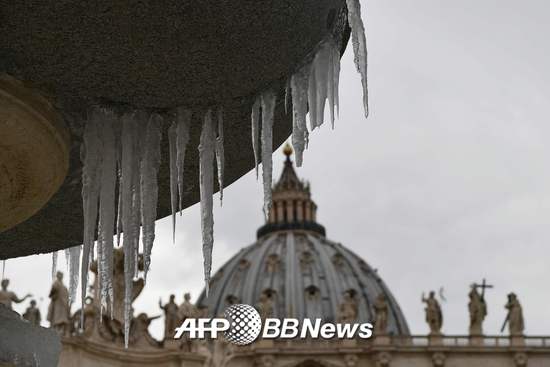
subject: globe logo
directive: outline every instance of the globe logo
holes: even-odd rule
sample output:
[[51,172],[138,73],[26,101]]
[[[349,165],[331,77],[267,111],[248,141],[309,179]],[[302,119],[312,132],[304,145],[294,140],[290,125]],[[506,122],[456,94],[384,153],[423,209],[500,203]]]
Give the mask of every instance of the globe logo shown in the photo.
[[226,340],[238,345],[247,345],[255,341],[260,334],[262,321],[260,315],[252,306],[245,304],[235,304],[227,308],[224,313],[225,318],[229,321],[230,327],[224,334]]

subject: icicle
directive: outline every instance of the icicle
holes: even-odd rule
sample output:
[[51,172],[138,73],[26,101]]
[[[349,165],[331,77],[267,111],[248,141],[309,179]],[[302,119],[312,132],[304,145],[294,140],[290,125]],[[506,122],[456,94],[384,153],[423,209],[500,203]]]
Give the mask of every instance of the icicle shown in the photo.
[[258,167],[260,151],[259,130],[260,107],[261,103],[260,97],[257,97],[252,106],[251,119],[252,144],[254,153],[255,165],[256,177],[258,180]]
[[132,198],[132,210],[131,223],[133,235],[132,237],[133,241],[132,247],[134,259],[134,278],[138,277],[139,273],[138,265],[139,255],[139,245],[141,217],[141,181],[142,183],[144,173],[141,169],[141,163],[143,156],[143,148],[146,136],[144,127],[146,128],[149,118],[144,112],[138,111],[135,114],[135,123],[133,166],[133,177]]
[[5,279],[5,272],[6,264],[6,260],[2,260],[2,278],[1,278],[2,280]]
[[327,95],[328,99],[331,123],[332,129],[334,129],[335,109],[339,108],[338,107],[338,86],[339,82],[340,60],[340,55],[339,50],[337,46],[333,40],[328,41],[327,54],[327,88],[328,86]]
[[[99,286],[100,303],[102,308],[107,308],[108,300],[112,305],[113,295],[112,284],[113,262],[113,251],[114,247],[113,238],[115,234],[115,227],[116,219],[115,215],[116,199],[115,195],[117,179],[117,141],[114,129],[117,119],[115,115],[112,111],[102,110],[99,135],[102,145],[101,153],[102,155],[100,170],[99,212],[98,233],[97,250],[98,254],[97,259]],[[89,255],[85,250],[84,259],[86,260]],[[89,265],[86,263],[86,273]]]
[[124,307],[124,318],[125,346],[128,347],[130,323],[131,319],[131,304],[133,280],[136,270],[136,256],[139,239],[139,228],[140,208],[135,206],[138,204],[139,192],[136,196],[136,192],[139,185],[140,140],[139,135],[144,122],[134,113],[127,113],[122,118],[122,132],[121,136],[122,152],[121,162],[122,164],[122,188],[121,192],[122,198],[124,204],[122,210],[122,226],[124,233],[123,239],[124,259],[125,286]]
[[192,112],[184,108],[178,108],[177,111],[176,144],[177,156],[176,160],[177,172],[177,180],[179,199],[178,210],[182,215],[184,190],[183,189],[184,167],[185,154],[187,145],[190,138],[190,133],[189,133],[191,122]]
[[291,82],[292,99],[293,113],[293,120],[292,143],[296,153],[296,164],[299,168],[302,164],[303,153],[308,137],[308,133],[306,123],[308,92],[308,68],[303,68],[291,76]]
[[361,16],[360,1],[358,0],[346,0],[346,3],[348,11],[348,22],[351,28],[353,49],[354,53],[354,61],[358,72],[360,73],[363,90],[363,102],[365,114],[367,118],[369,113],[368,102],[367,66],[367,51],[365,31]]
[[262,155],[262,168],[263,180],[264,202],[264,214],[267,220],[272,203],[271,189],[272,190],[272,144],[273,131],[272,133],[275,106],[276,100],[276,94],[271,91],[266,91],[261,95],[262,117],[262,131],[261,135]]
[[213,236],[213,184],[213,167],[215,144],[215,136],[212,118],[212,111],[210,108],[205,115],[201,133],[199,146],[200,186],[201,228],[202,234],[204,265],[205,289],[206,295],[208,298],[211,268],[212,264]]
[[141,190],[142,236],[144,263],[144,278],[146,281],[151,259],[151,253],[155,237],[155,222],[157,214],[158,186],[157,177],[161,159],[160,144],[161,136],[162,116],[153,113],[147,125],[143,159],[141,163]]
[[[333,77],[333,86],[332,88],[334,92],[334,104],[336,111],[337,116],[339,116],[339,86],[340,64],[340,53],[338,48],[335,44],[332,51],[333,57],[332,55]],[[334,123],[332,123],[332,127],[334,127]]]
[[[84,222],[83,241],[83,260],[81,266],[81,305],[83,310],[87,287],[89,261],[93,250],[98,212],[99,188],[99,179],[101,159],[101,145],[99,131],[103,110],[99,108],[93,108],[89,113],[89,118],[85,126],[83,134],[83,143],[81,147],[82,175],[82,189],[83,211]],[[57,253],[53,253],[55,268],[57,265]],[[55,273],[51,275],[55,278]]]
[[313,71],[315,74],[315,81],[316,85],[315,89],[316,95],[316,105],[313,107],[316,111],[317,118],[316,125],[318,127],[324,123],[324,112],[329,86],[329,66],[332,67],[329,63],[329,59],[331,54],[332,44],[331,40],[324,42],[316,54],[313,63]]
[[308,87],[307,91],[308,99],[308,105],[310,125],[310,130],[312,130],[316,127],[318,122],[317,109],[317,85],[315,69],[315,62],[312,62],[310,66],[308,82]]
[[170,183],[171,203],[172,225],[172,232],[173,243],[175,243],[175,233],[176,213],[178,204],[178,200],[177,195],[178,195],[177,174],[177,130],[176,123],[172,123],[168,130],[169,150],[169,156],[170,160],[169,164],[170,174]]
[[223,121],[223,110],[220,106],[218,110],[217,123],[217,133],[215,151],[217,166],[217,171],[219,188],[220,196],[220,207],[223,203],[223,194],[224,182],[223,184],[224,176],[224,144]]
[[81,245],[68,248],[69,260],[69,301],[72,305],[76,298],[77,289],[79,281],[79,269],[80,263]]
[[[121,246],[120,239],[121,239],[122,227],[121,219],[122,207],[123,203],[122,202],[122,196],[120,195],[122,182],[121,181],[121,173],[120,164],[121,166],[120,159],[120,154],[118,154],[119,156],[117,159],[117,176],[119,191],[117,207],[116,231],[116,233],[117,241],[116,239],[117,246]],[[120,153],[120,149],[116,149],[119,151]]]

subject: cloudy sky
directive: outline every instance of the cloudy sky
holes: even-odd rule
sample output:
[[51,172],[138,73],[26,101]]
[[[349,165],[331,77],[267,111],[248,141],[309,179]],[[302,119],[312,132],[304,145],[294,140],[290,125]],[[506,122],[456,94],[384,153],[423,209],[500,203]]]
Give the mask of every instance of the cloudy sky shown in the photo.
[[[443,330],[446,334],[466,334],[468,326],[467,301],[468,284],[485,278],[496,287],[487,294],[489,312],[484,329],[490,334],[498,334],[505,314],[506,293],[515,291],[523,305],[528,335],[550,335],[548,268],[550,254],[550,145],[546,144],[550,133],[547,108],[550,96],[548,3],[544,1],[478,0],[447,1],[429,0],[362,1],[368,41],[371,117],[363,119],[360,80],[354,69],[351,46],[343,57],[340,89],[341,112],[334,131],[327,125],[312,133],[303,168],[297,174],[311,181],[314,198],[319,205],[319,221],[326,226],[328,237],[354,250],[379,272],[397,298],[414,334],[427,333],[420,293],[443,287],[447,302],[442,304],[445,319]],[[136,302],[136,310],[158,315],[158,299],[175,292],[179,303],[185,291],[191,291],[195,299],[202,288],[199,211],[197,206],[187,209],[178,224],[176,245],[171,243],[171,220],[159,220],[148,287]],[[235,252],[254,241],[256,228],[262,224],[260,184],[251,172],[226,189],[223,208],[216,208],[214,268],[218,268]],[[50,279],[51,256],[41,255],[7,261],[6,274],[17,294],[33,293],[39,301],[45,316]],[[274,156],[276,178],[280,173],[283,157],[279,150]],[[154,335],[162,335],[162,321],[153,322]],[[26,303],[15,308],[23,311]]]

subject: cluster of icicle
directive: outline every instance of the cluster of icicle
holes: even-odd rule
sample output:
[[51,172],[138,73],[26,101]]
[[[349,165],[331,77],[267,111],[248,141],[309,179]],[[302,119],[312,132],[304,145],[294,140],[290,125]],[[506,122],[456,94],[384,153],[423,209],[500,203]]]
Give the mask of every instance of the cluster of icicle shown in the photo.
[[[113,303],[113,287],[112,283],[114,238],[116,234],[117,245],[122,244],[124,256],[125,292],[124,314],[125,318],[125,342],[127,346],[131,314],[131,300],[133,279],[138,276],[140,232],[142,245],[144,276],[146,281],[151,259],[151,253],[155,237],[155,221],[157,217],[158,184],[157,179],[161,156],[160,149],[162,134],[163,118],[157,113],[150,114],[140,111],[130,112],[119,116],[112,110],[101,107],[93,107],[84,130],[81,157],[83,163],[82,182],[82,193],[84,218],[83,250],[81,268],[82,305],[86,295],[88,269],[94,256],[94,242],[97,237],[97,262],[101,311]],[[199,145],[200,161],[200,188],[205,280],[208,285],[210,275],[213,243],[213,223],[212,206],[214,160],[216,160],[220,193],[223,193],[223,169],[224,161],[223,138],[223,112],[220,107],[217,111],[215,124],[212,109],[206,111]],[[184,163],[186,150],[190,135],[191,111],[180,107],[176,112],[175,120],[168,129],[168,138],[170,154],[170,181],[172,216],[175,236],[175,213],[182,210]],[[80,245],[67,250],[66,255],[71,275],[70,286],[71,300],[75,296],[78,279],[77,265],[80,258]],[[52,262],[57,263],[56,253]]]
[[[212,265],[212,255],[214,239],[213,200],[214,187],[213,182],[213,172],[214,160],[216,161],[220,199],[220,204],[223,200],[224,154],[223,110],[220,106],[215,112],[210,108],[204,114],[199,146],[200,193],[201,223],[202,240],[203,244],[204,272],[206,295],[208,295],[211,269]],[[172,236],[175,241],[176,212],[182,210],[183,190],[183,177],[185,150],[189,140],[189,132],[191,120],[191,110],[178,109],[176,123],[169,128],[168,133],[170,156],[170,183],[173,232]]]
[[[150,257],[155,235],[155,225],[158,191],[157,176],[159,167],[163,119],[159,114],[136,111],[119,115],[108,108],[96,107],[91,110],[84,130],[81,157],[83,163],[82,188],[84,223],[81,269],[82,305],[86,295],[88,269],[96,251],[99,282],[99,295],[102,310],[113,302],[113,287],[112,283],[114,236],[120,246],[122,232],[122,244],[124,251],[125,291],[125,342],[127,347],[131,313],[132,279],[138,275],[138,253],[141,234],[145,279],[150,265]],[[285,99],[285,112],[292,98],[292,114],[293,118],[292,143],[295,149],[297,167],[302,165],[303,153],[308,144],[309,133],[306,121],[308,111],[310,131],[324,124],[324,112],[327,99],[332,126],[338,110],[338,88],[340,68],[340,56],[338,43],[330,37],[321,43],[309,63],[298,70],[288,80]],[[203,111],[199,150],[201,226],[202,233],[205,287],[207,296],[212,265],[214,168],[216,163],[221,201],[223,196],[224,146],[222,107]],[[258,95],[253,104],[251,114],[252,140],[257,176],[260,157],[262,161],[262,176],[264,188],[264,212],[267,217],[271,206],[272,162],[272,143],[276,93],[272,90],[266,90]],[[168,130],[170,182],[173,235],[175,239],[176,213],[183,208],[184,187],[183,183],[185,154],[189,140],[192,111],[179,107],[174,121]],[[365,114],[368,115],[366,43],[360,12],[359,0],[347,0],[348,22],[351,26],[355,65],[361,76]],[[81,247],[77,246],[68,250],[66,254],[69,261],[71,299],[75,298]],[[54,253],[54,270],[58,256]],[[94,244],[97,237],[97,247],[94,252]]]
[[[120,232],[124,233],[122,240],[124,255],[125,289],[125,341],[127,346],[130,322],[132,286],[132,279],[138,275],[138,259],[141,227],[141,237],[145,275],[150,265],[150,256],[154,240],[158,192],[157,176],[160,163],[160,149],[161,133],[163,118],[157,114],[149,114],[139,111],[130,112],[119,116],[112,109],[95,107],[90,110],[88,120],[84,129],[81,157],[83,163],[82,180],[82,192],[84,219],[83,250],[81,267],[82,305],[86,296],[87,276],[90,263],[93,259],[95,238],[97,238],[97,260],[99,295],[102,310],[113,303],[113,286],[112,282],[114,238],[116,233],[117,243],[120,244]],[[73,282],[72,261],[77,255],[69,254],[71,274],[71,291]],[[118,188],[118,200],[115,199]],[[112,317],[113,307],[110,307]]]
[[[292,143],[296,156],[296,166],[301,167],[303,159],[303,152],[307,148],[309,136],[306,119],[309,111],[310,131],[324,124],[324,113],[327,100],[332,127],[334,128],[335,110],[338,114],[339,96],[338,90],[340,69],[340,51],[337,43],[331,36],[319,45],[310,63],[303,66],[290,77],[285,90],[285,112],[288,107],[290,97],[292,101]],[[272,137],[273,117],[276,100],[276,94],[272,91],[264,91],[257,97],[252,107],[251,118],[252,144],[255,158],[256,174],[258,178],[258,165],[260,154],[262,159],[262,164],[264,200],[264,214],[267,218],[271,206],[272,164]],[[363,103],[366,117],[368,115],[367,68],[367,57],[366,40],[363,23],[361,17],[359,0],[347,0],[348,14],[348,22],[351,26],[355,65],[361,76],[363,91]]]

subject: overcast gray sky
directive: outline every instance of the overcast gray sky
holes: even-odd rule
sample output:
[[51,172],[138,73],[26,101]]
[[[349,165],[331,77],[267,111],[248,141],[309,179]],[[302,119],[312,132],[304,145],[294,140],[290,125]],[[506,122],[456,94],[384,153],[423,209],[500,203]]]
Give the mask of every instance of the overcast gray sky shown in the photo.
[[[550,160],[548,102],[550,97],[548,1],[463,0],[459,1],[423,0],[362,0],[368,42],[371,117],[363,119],[360,80],[354,69],[350,44],[342,61],[340,117],[333,132],[328,124],[312,133],[299,175],[312,183],[313,196],[319,207],[319,221],[326,226],[328,237],[354,250],[379,272],[397,298],[415,335],[428,332],[420,298],[421,292],[444,287],[447,300],[443,305],[445,334],[466,334],[468,326],[467,301],[468,285],[485,277],[496,287],[487,294],[489,313],[484,326],[488,334],[498,334],[505,314],[506,293],[515,291],[523,305],[528,335],[550,335],[550,320],[547,316],[550,295],[547,284],[550,253]],[[188,209],[178,223],[176,245],[171,242],[171,220],[159,220],[148,286],[136,303],[136,311],[158,314],[157,299],[176,292],[178,303],[188,289],[195,300],[202,287],[202,263],[198,205]],[[260,184],[251,172],[225,190],[224,206],[215,210],[214,269],[218,268],[235,252],[254,241],[256,228],[262,224],[262,197]],[[38,297],[45,316],[50,282],[51,256],[41,255],[7,261],[6,274],[19,295],[30,291]],[[274,154],[275,178],[279,175],[283,159],[280,151]],[[161,336],[162,321],[153,322],[154,336]],[[26,303],[15,308],[22,312]]]

